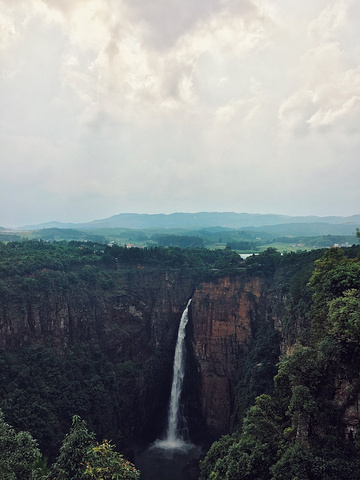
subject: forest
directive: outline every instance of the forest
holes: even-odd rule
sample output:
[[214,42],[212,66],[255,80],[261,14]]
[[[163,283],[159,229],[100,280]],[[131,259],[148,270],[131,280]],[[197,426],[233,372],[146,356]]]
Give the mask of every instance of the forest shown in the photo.
[[[20,312],[28,322],[29,336],[15,341],[15,333],[8,332],[0,353],[0,479],[137,479],[140,475],[132,462],[131,440],[136,423],[129,412],[128,394],[137,378],[142,378],[159,368],[164,350],[150,352],[151,366],[139,352],[121,355],[103,344],[104,333],[97,330],[89,332],[90,338],[99,338],[98,343],[72,339],[69,344],[56,343],[52,338],[38,339],[32,311],[38,303],[48,316],[58,304],[56,298],[72,298],[82,291],[94,298],[123,298],[131,292],[133,282],[150,275],[153,283],[163,273],[197,289],[204,281],[215,282],[220,278],[262,278],[273,310],[280,309],[281,332],[270,323],[260,325],[254,330],[248,354],[238,375],[231,429],[227,434],[214,442],[200,463],[200,480],[318,480],[360,478],[360,442],[357,434],[358,418],[354,410],[360,391],[359,365],[360,333],[360,264],[359,247],[339,248],[283,253],[272,247],[243,261],[230,244],[223,250],[210,250],[197,245],[187,248],[160,246],[137,248],[77,240],[66,241],[23,240],[2,242],[0,246],[0,278],[1,328],[5,328],[13,312]],[[120,326],[118,335],[128,335],[129,331]]]
[[[315,268],[307,284],[312,296],[306,326],[300,327],[289,353],[281,357],[274,380],[274,391],[270,394],[263,394],[257,397],[254,404],[247,412],[240,429],[232,434],[225,436],[213,444],[202,463],[200,480],[251,480],[321,480],[360,479],[360,445],[357,409],[359,395],[360,311],[360,258],[349,258],[340,249],[331,249],[315,262]],[[304,296],[292,299],[298,303],[304,302]]]

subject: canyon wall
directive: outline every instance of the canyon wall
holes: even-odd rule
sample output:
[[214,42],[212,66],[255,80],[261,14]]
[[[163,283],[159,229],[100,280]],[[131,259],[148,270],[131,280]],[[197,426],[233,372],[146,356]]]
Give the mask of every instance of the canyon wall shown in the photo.
[[258,278],[246,279],[239,277],[231,278],[225,277],[209,283],[202,283],[195,291],[191,308],[191,313],[193,325],[192,342],[192,351],[196,361],[198,378],[200,383],[200,410],[208,431],[212,436],[216,437],[229,432],[231,417],[233,413],[236,385],[238,378],[239,367],[247,354],[253,334],[254,323],[258,321],[260,312],[263,307],[262,296],[262,284]]
[[56,348],[61,351],[78,342],[87,342],[100,346],[120,358],[132,359],[146,357],[149,348],[170,350],[176,334],[177,324],[183,308],[194,289],[194,282],[189,278],[185,279],[162,271],[144,271],[134,268],[118,275],[110,288],[101,289],[90,280],[86,282],[78,282],[65,288],[51,285],[47,288],[40,286],[28,290],[25,294],[17,295],[16,288],[12,297],[0,299],[0,346],[10,349],[29,344],[40,344]]

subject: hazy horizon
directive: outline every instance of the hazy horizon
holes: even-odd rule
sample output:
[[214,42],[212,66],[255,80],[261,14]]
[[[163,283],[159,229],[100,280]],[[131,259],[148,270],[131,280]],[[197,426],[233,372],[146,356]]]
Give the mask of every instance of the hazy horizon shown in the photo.
[[77,223],[107,218],[120,213],[240,212],[297,216],[351,216],[359,213],[360,199],[359,153],[360,149],[360,44],[359,39],[360,3],[355,0],[319,0],[312,2],[277,0],[181,0],[134,0],[73,2],[69,0],[0,0],[0,45],[2,72],[0,79],[1,122],[0,139],[0,226],[13,227],[50,222]]

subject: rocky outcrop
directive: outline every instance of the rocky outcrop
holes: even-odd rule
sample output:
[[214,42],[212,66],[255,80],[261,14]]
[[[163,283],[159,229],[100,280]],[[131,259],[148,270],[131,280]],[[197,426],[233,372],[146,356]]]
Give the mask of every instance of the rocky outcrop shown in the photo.
[[246,280],[240,277],[231,278],[219,278],[217,282],[203,283],[195,291],[191,308],[191,312],[193,325],[192,350],[196,361],[198,378],[200,383],[200,409],[209,434],[216,437],[229,432],[231,416],[233,412],[236,385],[239,366],[247,353],[252,336],[252,327],[260,309],[261,283],[257,278]]
[[342,411],[342,422],[345,437],[349,439],[353,439],[358,430],[360,422],[360,383],[358,377],[350,378],[341,378],[339,375],[338,378],[332,379],[335,383],[335,393],[333,402],[340,411]]

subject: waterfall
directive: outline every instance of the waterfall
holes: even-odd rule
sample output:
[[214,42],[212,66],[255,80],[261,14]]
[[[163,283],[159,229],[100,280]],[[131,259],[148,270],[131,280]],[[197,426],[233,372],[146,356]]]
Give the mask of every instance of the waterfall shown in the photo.
[[141,477],[145,480],[184,479],[184,470],[190,463],[193,459],[199,459],[202,448],[184,440],[180,430],[182,421],[180,411],[180,402],[185,369],[185,331],[188,320],[188,310],[191,302],[191,298],[187,304],[180,321],[174,357],[172,385],[168,412],[167,427],[165,439],[155,441],[152,445],[138,455],[135,459],[135,464],[142,472]]
[[185,331],[188,320],[188,311],[191,299],[187,303],[185,310],[183,312],[179,326],[173,365],[173,372],[172,385],[169,405],[167,425],[166,438],[163,440],[156,442],[156,446],[164,448],[182,448],[187,445],[179,431],[180,409],[180,401],[185,370]]

